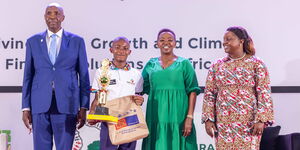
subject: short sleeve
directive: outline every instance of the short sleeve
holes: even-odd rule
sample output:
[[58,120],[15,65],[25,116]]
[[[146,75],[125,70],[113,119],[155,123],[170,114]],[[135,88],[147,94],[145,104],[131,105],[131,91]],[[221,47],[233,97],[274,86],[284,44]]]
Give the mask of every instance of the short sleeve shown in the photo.
[[91,91],[94,92],[100,90],[101,87],[99,87],[98,80],[101,74],[99,69],[97,69],[95,73],[92,85]]
[[140,72],[138,71],[137,70],[138,75],[137,76],[137,81],[135,89],[135,93],[142,93],[143,91],[143,83],[144,81],[142,76]]
[[196,92],[197,95],[200,94],[200,89],[198,85],[197,77],[195,72],[194,69],[189,61],[190,60],[184,60],[182,61],[183,65],[183,72],[185,87],[187,95],[188,94],[192,92]]

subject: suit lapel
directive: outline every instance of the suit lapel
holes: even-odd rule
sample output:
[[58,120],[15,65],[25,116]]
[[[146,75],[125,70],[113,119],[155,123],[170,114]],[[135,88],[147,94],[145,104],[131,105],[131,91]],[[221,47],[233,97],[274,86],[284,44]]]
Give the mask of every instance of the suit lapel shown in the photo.
[[47,45],[46,39],[47,33],[47,31],[43,32],[41,35],[40,44],[43,55],[49,64],[50,62],[51,66],[52,64],[49,57]]
[[63,31],[61,42],[61,44],[58,56],[57,56],[55,64],[59,63],[59,61],[60,61],[64,58],[66,57],[64,56],[66,52],[69,42],[70,39],[67,32]]

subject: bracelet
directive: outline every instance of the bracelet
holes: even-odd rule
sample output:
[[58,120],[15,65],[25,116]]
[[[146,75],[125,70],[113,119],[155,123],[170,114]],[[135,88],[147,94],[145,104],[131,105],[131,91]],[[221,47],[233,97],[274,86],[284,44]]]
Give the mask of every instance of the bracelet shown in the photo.
[[188,115],[185,117],[193,119],[193,115]]

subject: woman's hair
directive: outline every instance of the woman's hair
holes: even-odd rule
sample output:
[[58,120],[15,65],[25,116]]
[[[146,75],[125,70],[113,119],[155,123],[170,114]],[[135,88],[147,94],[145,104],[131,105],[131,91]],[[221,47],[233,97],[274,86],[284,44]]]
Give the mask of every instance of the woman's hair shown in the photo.
[[243,51],[247,54],[251,55],[255,55],[255,50],[253,42],[251,38],[248,34],[246,30],[247,29],[245,29],[241,27],[230,27],[225,31],[229,31],[234,33],[239,39],[243,39],[244,40],[243,47]]
[[174,37],[175,41],[176,40],[176,36],[174,32],[170,29],[164,28],[165,29],[161,29],[158,34],[157,37],[158,40],[159,38],[159,37],[162,33],[166,32],[171,33]]

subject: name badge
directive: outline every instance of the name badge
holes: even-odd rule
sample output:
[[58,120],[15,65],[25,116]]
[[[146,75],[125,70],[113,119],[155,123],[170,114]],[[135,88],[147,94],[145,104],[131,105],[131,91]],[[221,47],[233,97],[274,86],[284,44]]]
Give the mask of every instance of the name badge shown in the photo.
[[111,79],[110,82],[109,86],[110,85],[115,85],[116,83],[116,79]]

